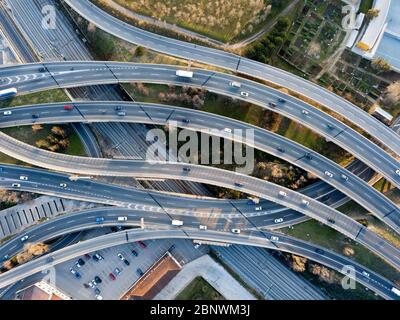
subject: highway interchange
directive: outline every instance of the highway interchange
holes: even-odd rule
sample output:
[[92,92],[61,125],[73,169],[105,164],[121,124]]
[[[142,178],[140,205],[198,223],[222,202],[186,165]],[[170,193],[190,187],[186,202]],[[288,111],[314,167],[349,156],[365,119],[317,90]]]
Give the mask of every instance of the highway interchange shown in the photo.
[[[400,212],[396,205],[383,195],[352,173],[317,153],[286,138],[257,127],[235,120],[198,111],[162,105],[152,105],[140,103],[133,104],[121,102],[73,102],[74,110],[70,111],[63,110],[66,103],[49,104],[38,106],[26,106],[4,110],[4,112],[11,111],[12,115],[0,118],[0,127],[4,127],[50,123],[63,123],[80,122],[84,123],[107,122],[120,122],[143,123],[162,125],[173,123],[180,127],[196,131],[201,131],[207,129],[216,129],[210,134],[241,141],[241,137],[224,132],[225,128],[246,130],[250,129],[254,130],[254,148],[283,159],[313,174],[347,195],[371,212],[398,232],[400,224]],[[126,114],[123,118],[115,111],[116,107],[122,108]],[[328,177],[325,173],[327,171],[334,173],[334,178]],[[27,162],[30,157],[25,154],[23,160]],[[3,149],[3,152],[10,153],[11,149]],[[42,163],[40,167],[46,167]],[[74,163],[72,158],[70,164]]]
[[[209,184],[215,174],[225,177],[217,185],[245,192],[273,202],[262,200],[263,212],[257,212],[245,201],[227,201],[199,198],[195,199],[172,195],[123,187],[89,180],[71,182],[66,175],[49,171],[12,166],[1,166],[0,184],[3,188],[29,191],[127,208],[102,208],[106,217],[105,225],[116,225],[115,217],[124,212],[136,226],[139,218],[145,216],[146,223],[161,230],[133,230],[93,239],[55,252],[0,275],[0,286],[8,285],[57,263],[69,260],[84,253],[131,241],[171,237],[209,240],[267,247],[302,255],[341,272],[344,265],[355,265],[358,281],[388,299],[399,299],[391,290],[394,285],[343,256],[325,250],[317,252],[315,246],[278,234],[258,231],[259,227],[276,228],[306,220],[301,212],[328,225],[365,245],[399,269],[399,251],[369,230],[333,209],[347,200],[346,195],[358,202],[398,232],[399,209],[395,204],[366,184],[374,177],[374,173],[358,160],[344,170],[331,161],[304,147],[267,131],[233,120],[196,111],[167,106],[119,103],[129,112],[123,120],[114,114],[115,103],[88,104],[77,102],[73,112],[65,112],[59,105],[32,106],[10,109],[13,113],[11,117],[1,117],[0,126],[5,127],[36,123],[105,122],[126,122],[162,125],[176,119],[179,126],[196,131],[211,123],[216,129],[233,128],[253,128],[256,133],[255,148],[279,157],[315,174],[326,182],[318,182],[298,193],[243,175],[230,175],[225,171],[178,163],[162,163],[156,169],[143,161],[85,159],[85,171],[67,164],[72,158],[47,153],[23,144],[3,134],[0,139],[2,150],[18,159],[57,171],[97,175],[113,175],[160,178],[164,179],[177,178]],[[105,62],[65,62],[13,66],[0,69],[0,89],[16,86],[21,94],[53,88],[65,88],[97,84],[106,84],[138,81],[199,87],[220,94],[247,101],[282,114],[303,124],[345,149],[396,185],[400,185],[400,177],[394,173],[399,167],[398,161],[381,148],[338,120],[303,102],[279,91],[251,81],[225,74],[195,69],[195,76],[190,82],[176,77],[176,67]],[[66,1],[71,7],[106,31],[161,52],[222,67],[281,85],[315,100],[345,117],[400,155],[399,138],[394,132],[349,102],[309,82],[277,69],[227,53],[157,36],[129,26],[110,16],[86,1]],[[96,227],[93,213],[65,217],[68,227],[56,219],[30,230],[32,239],[47,239],[64,233]],[[13,255],[22,248],[18,237],[0,247],[0,255]],[[169,225],[172,218],[185,220],[185,228],[173,231]],[[232,81],[240,81],[243,89],[235,91],[227,85]],[[248,230],[240,235],[233,235],[226,231],[234,228]],[[200,222],[213,227],[206,231],[197,231]],[[324,173],[328,169],[336,174],[330,180]],[[19,181],[21,173],[29,177],[29,181]],[[241,97],[240,91],[249,92],[249,98]],[[190,174],[181,174],[186,167],[190,167]],[[284,145],[285,152],[279,152],[276,147]],[[312,154],[312,160],[303,158],[308,153]],[[288,196],[279,197],[279,191],[284,191]],[[53,165],[42,165],[51,158]],[[277,217],[284,217],[284,221],[276,223]],[[183,124],[182,120],[188,118],[191,122]],[[279,237],[279,241],[271,241],[271,237]],[[278,103],[273,108],[268,102]],[[68,187],[60,187],[63,181]],[[13,187],[16,182],[21,186]]]

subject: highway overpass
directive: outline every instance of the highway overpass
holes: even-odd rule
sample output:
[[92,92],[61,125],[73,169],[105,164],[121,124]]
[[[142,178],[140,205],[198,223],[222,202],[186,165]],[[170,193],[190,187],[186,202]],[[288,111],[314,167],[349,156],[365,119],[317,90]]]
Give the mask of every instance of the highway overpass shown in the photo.
[[271,66],[258,62],[227,52],[169,38],[134,27],[114,17],[97,7],[88,0],[65,0],[70,7],[83,17],[103,30],[125,41],[146,47],[158,52],[164,53],[169,55],[220,67],[273,83],[289,89],[315,101],[360,127],[378,141],[388,147],[398,155],[400,155],[400,137],[392,130],[352,103],[326,89],[293,74]]
[[[73,102],[74,110],[70,111],[64,110],[64,106],[71,103],[66,102],[4,109],[4,112],[12,112],[10,116],[0,118],[0,128],[34,124],[65,123],[121,122],[144,123],[155,125],[164,125],[172,123],[182,128],[197,131],[216,129],[211,134],[247,144],[249,141],[243,141],[243,137],[224,132],[224,128],[247,130],[254,130],[254,143],[249,146],[283,159],[313,174],[342,192],[372,213],[395,230],[398,231],[400,226],[400,209],[389,199],[355,175],[323,156],[307,148],[284,137],[252,125],[225,117],[195,110],[155,104],[118,102],[95,102]],[[117,106],[123,109],[126,114],[124,117],[118,116]],[[327,177],[326,171],[332,173],[335,177]],[[11,150],[3,150],[4,153]]]

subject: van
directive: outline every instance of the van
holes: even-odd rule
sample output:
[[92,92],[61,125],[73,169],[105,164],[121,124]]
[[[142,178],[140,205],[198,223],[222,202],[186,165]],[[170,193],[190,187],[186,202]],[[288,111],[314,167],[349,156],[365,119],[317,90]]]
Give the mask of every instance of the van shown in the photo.
[[172,220],[172,225],[175,226],[183,226],[184,225],[183,221],[177,220]]
[[231,87],[240,89],[241,87],[241,83],[234,81],[230,82],[229,84]]

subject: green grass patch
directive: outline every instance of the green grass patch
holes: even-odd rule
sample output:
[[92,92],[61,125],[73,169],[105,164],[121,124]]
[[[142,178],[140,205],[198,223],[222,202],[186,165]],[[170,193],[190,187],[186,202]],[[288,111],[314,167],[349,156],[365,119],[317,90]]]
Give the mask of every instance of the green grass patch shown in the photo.
[[49,103],[52,103],[68,101],[70,100],[62,89],[55,89],[53,90],[49,90],[41,92],[29,94],[25,95],[17,96],[13,98],[0,101],[0,108],[13,107],[15,106],[30,105]]
[[344,249],[352,249],[354,253],[350,258],[394,282],[396,281],[400,281],[400,273],[380,258],[366,248],[341,234],[333,229],[313,220],[311,220],[294,226],[294,229],[286,228],[282,230],[284,233],[299,239],[305,240],[321,246],[341,254],[344,254]]
[[177,296],[176,300],[225,300],[223,296],[217,291],[206,281],[201,277],[197,277]]

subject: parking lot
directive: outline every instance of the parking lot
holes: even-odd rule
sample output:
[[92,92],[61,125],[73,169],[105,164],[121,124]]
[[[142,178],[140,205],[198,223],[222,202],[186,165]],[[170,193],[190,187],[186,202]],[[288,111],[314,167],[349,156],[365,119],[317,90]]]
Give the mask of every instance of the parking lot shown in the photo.
[[[74,265],[79,258],[73,260],[62,264],[56,267],[57,279],[57,287],[74,299],[91,300],[96,299],[95,288],[85,288],[84,285],[90,283],[97,275],[103,281],[96,286],[100,291],[100,295],[106,300],[112,300],[119,299],[139,278],[137,271],[139,267],[144,273],[173,246],[173,250],[171,252],[180,264],[183,265],[199,257],[205,253],[205,248],[195,249],[192,242],[188,240],[156,240],[144,242],[147,248],[143,248],[137,243],[110,248],[97,252],[105,259],[97,262],[93,258],[93,253],[90,254],[91,258],[89,260],[83,256],[81,258],[86,262],[80,269]],[[119,252],[127,259],[131,265],[127,266],[118,257]],[[70,267],[79,272],[81,278],[77,279],[70,271]],[[116,267],[121,270],[121,274],[117,276],[114,271]],[[112,280],[109,275],[112,271],[116,279]],[[138,255],[137,257],[132,254],[132,250],[136,251]]]

